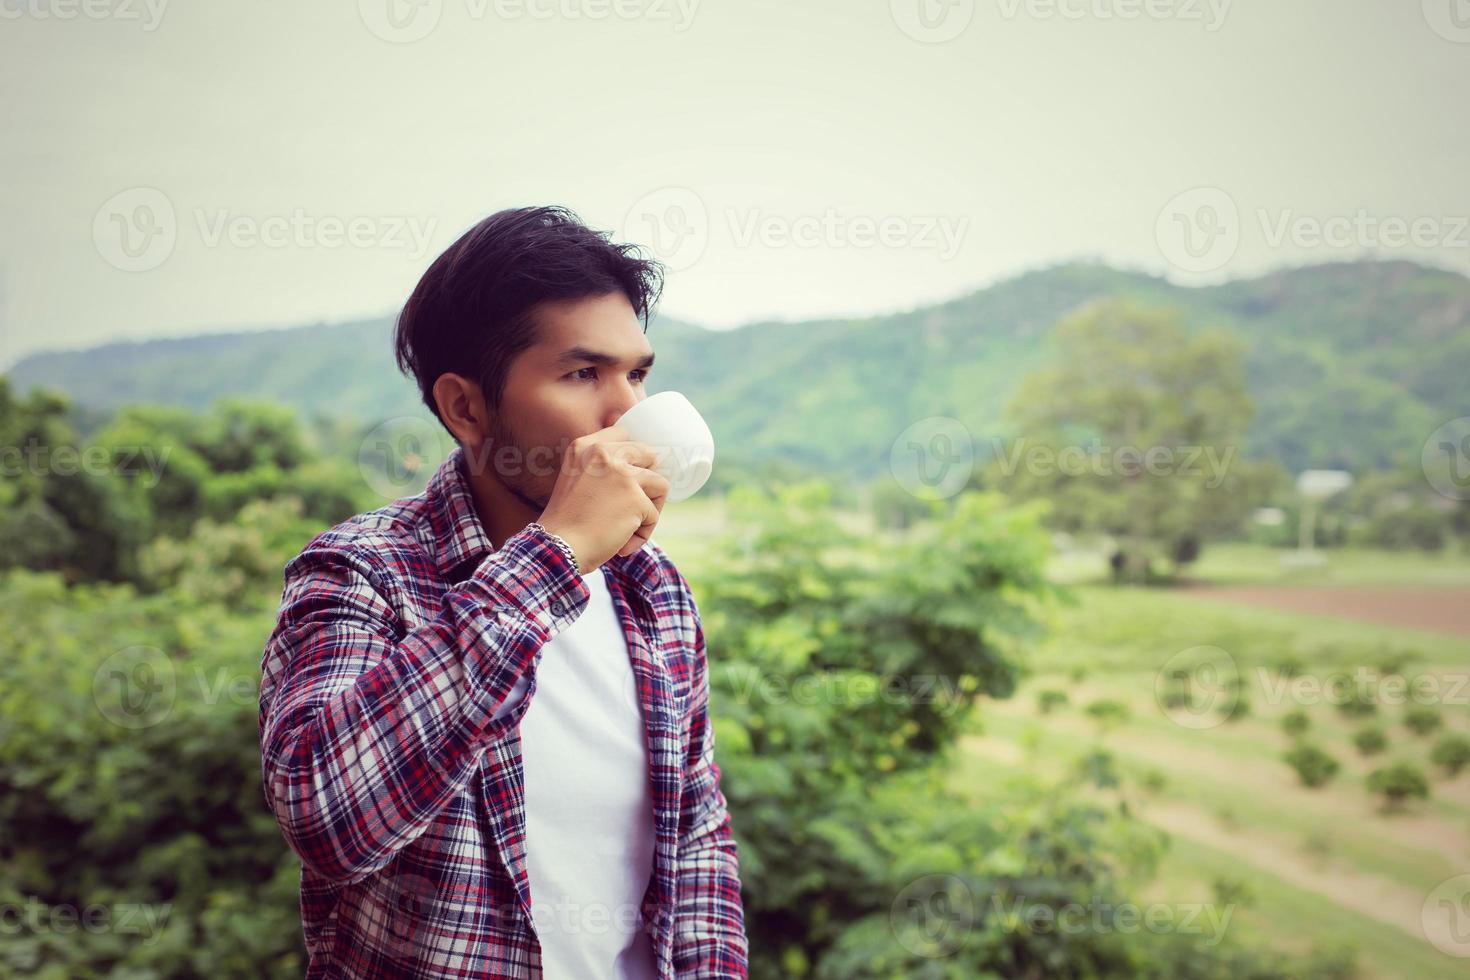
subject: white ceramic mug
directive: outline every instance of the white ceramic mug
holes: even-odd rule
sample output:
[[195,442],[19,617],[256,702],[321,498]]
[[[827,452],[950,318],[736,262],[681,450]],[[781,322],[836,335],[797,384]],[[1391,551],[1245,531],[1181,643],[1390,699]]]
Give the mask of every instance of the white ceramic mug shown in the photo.
[[615,424],[626,429],[631,439],[649,444],[658,454],[658,462],[653,468],[669,481],[670,489],[665,503],[686,500],[703,486],[711,474],[714,457],[714,441],[707,423],[684,395],[675,391],[664,391],[647,397],[623,414]]

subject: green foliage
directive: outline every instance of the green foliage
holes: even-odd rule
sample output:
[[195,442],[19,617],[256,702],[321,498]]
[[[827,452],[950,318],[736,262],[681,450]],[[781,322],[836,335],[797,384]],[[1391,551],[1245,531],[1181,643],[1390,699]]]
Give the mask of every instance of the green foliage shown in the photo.
[[[1188,937],[1121,929],[1035,930],[1032,917],[1100,903],[1111,909],[1154,873],[1166,841],[1121,806],[1081,798],[1072,787],[1031,781],[988,789],[979,805],[943,788],[952,750],[982,698],[1010,697],[1054,591],[1042,576],[1049,545],[1039,505],[1012,507],[994,494],[961,493],[896,543],[857,537],[833,519],[829,484],[794,482],[772,495],[737,486],[728,500],[732,530],[696,590],[709,646],[711,705],[723,780],[740,842],[753,977],[1064,975],[1078,977],[1282,977],[1279,960],[1230,944],[1201,948]],[[0,972],[73,977],[300,977],[305,967],[297,908],[299,867],[264,804],[258,776],[258,668],[286,559],[339,510],[361,500],[352,469],[312,454],[281,414],[228,403],[204,419],[153,407],[122,412],[93,437],[114,461],[132,445],[169,450],[157,474],[110,473],[98,485],[118,506],[111,531],[54,508],[56,526],[78,533],[57,572],[13,568],[0,579],[0,615],[11,631],[13,651],[0,660],[0,904],[38,912],[0,948]],[[0,400],[4,424],[42,429],[49,445],[69,445],[59,402]],[[154,925],[62,931],[67,909],[142,912]],[[133,582],[90,581],[78,558],[108,539]],[[44,475],[0,482],[12,501],[58,500]],[[1119,789],[1113,756],[1094,752],[1084,774],[1100,790]]]
[[1429,784],[1422,771],[1416,766],[1406,763],[1399,763],[1374,770],[1367,776],[1366,785],[1370,792],[1383,796],[1386,810],[1398,808],[1410,799],[1427,799],[1429,795]]
[[[206,416],[151,404],[125,408],[84,442],[73,429],[66,400],[37,391],[24,401],[13,398],[8,380],[0,377],[0,445],[8,454],[0,485],[0,567],[61,572],[68,581],[125,581],[149,588],[170,581],[164,539],[185,540],[201,519],[226,526],[250,504],[291,500],[305,525],[328,526],[375,504],[362,473],[344,459],[314,457],[291,412],[277,406],[220,400]],[[222,595],[255,582],[230,579],[215,586]],[[154,544],[154,559],[139,561]]]
[[1097,749],[1082,756],[1078,761],[1077,771],[1080,778],[1099,789],[1117,788],[1122,784],[1118,775],[1116,758],[1112,753],[1101,749]]
[[1383,729],[1379,726],[1370,726],[1361,729],[1354,733],[1352,740],[1359,753],[1365,756],[1369,756],[1381,753],[1387,748],[1387,737]]
[[1302,736],[1310,729],[1311,723],[1310,718],[1302,708],[1296,708],[1283,715],[1280,722],[1283,731],[1289,736],[1294,738]]
[[1328,699],[1346,716],[1356,718],[1365,718],[1377,715],[1378,706],[1368,685],[1360,683],[1355,683],[1349,687],[1339,685],[1329,688]]
[[1271,665],[1275,673],[1283,679],[1291,679],[1302,675],[1305,670],[1305,666],[1299,657],[1289,654],[1279,658],[1276,662]]
[[1324,785],[1334,777],[1340,768],[1338,761],[1319,747],[1306,743],[1298,743],[1284,754],[1284,759],[1296,772],[1302,784],[1310,788],[1315,788]]
[[1248,716],[1251,710],[1251,702],[1248,688],[1239,675],[1228,677],[1225,682],[1226,696],[1220,707],[1220,714],[1223,720],[1229,722],[1237,721]]
[[1231,876],[1218,876],[1210,883],[1216,904],[1220,906],[1233,906],[1247,908],[1254,906],[1256,902],[1256,894],[1249,882],[1242,878]]
[[[0,903],[37,909],[20,935],[7,936],[0,962],[17,971],[80,977],[301,976],[305,966],[295,900],[300,867],[286,848],[261,795],[256,722],[259,652],[269,627],[268,616],[241,617],[173,595],[141,596],[129,585],[65,586],[58,575],[12,571],[0,588],[0,616],[14,632],[0,664]],[[67,912],[90,910],[110,927],[63,932]]]
[[1430,762],[1443,768],[1446,775],[1451,777],[1455,776],[1470,763],[1470,738],[1457,734],[1447,734],[1436,743],[1430,754]]
[[275,606],[283,586],[282,569],[319,529],[317,523],[303,519],[303,505],[298,497],[286,497],[278,499],[267,498],[246,504],[232,521],[224,524],[207,518],[198,521],[188,539],[157,538],[147,546],[139,560],[144,576],[154,590],[165,589],[193,603],[215,603],[234,612]]
[[1242,367],[1242,348],[1222,332],[1189,333],[1179,312],[1110,299],[1089,306],[1062,321],[1054,330],[1055,361],[1024,379],[1009,409],[1019,440],[991,463],[992,479],[1015,494],[1052,500],[1056,525],[1065,530],[1106,533],[1120,540],[1117,574],[1130,582],[1147,580],[1153,559],[1165,558],[1177,566],[1193,561],[1203,536],[1236,525],[1251,502],[1260,498],[1253,468],[1238,457],[1244,428],[1252,412]]
[[1130,718],[1131,712],[1127,705],[1120,701],[1112,699],[1098,699],[1089,703],[1084,710],[1091,717],[1096,721],[1101,728],[1108,729],[1122,724]]
[[1038,692],[1037,697],[1038,711],[1042,714],[1049,714],[1055,709],[1061,708],[1069,703],[1069,697],[1066,692],[1058,689],[1047,689]]
[[1410,731],[1419,736],[1427,736],[1440,729],[1443,724],[1443,719],[1440,713],[1435,707],[1426,705],[1415,705],[1407,708],[1403,715],[1403,723]]

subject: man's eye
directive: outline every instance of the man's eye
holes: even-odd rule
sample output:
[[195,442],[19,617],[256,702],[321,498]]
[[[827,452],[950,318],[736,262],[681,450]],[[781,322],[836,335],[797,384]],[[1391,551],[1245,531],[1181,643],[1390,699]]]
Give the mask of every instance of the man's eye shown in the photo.
[[[597,368],[592,366],[588,366],[573,372],[572,376],[578,380],[594,380]],[[636,375],[636,381],[642,384],[649,372],[645,369],[638,369],[631,373]],[[583,377],[581,372],[590,372],[594,372],[593,377]]]

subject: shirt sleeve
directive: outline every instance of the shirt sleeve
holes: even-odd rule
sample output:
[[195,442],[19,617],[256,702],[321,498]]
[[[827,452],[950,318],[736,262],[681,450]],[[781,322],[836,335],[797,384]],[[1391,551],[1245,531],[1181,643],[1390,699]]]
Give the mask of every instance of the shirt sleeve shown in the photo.
[[691,689],[691,722],[676,868],[677,899],[675,908],[673,961],[678,977],[748,977],[748,941],[745,931],[738,860],[738,848],[732,834],[726,799],[719,786],[720,771],[714,760],[714,732],[708,714],[708,670],[702,625],[691,595],[689,602],[695,621],[695,672]]
[[265,798],[288,843],[304,863],[331,882],[350,883],[377,871],[420,835],[468,782],[484,752],[515,729],[529,704],[524,694],[545,643],[576,620],[591,599],[587,583],[545,532],[527,527],[482,561],[467,581],[445,592],[435,619],[405,630],[389,601],[387,559],[367,541],[342,546],[321,535],[286,566],[284,598],[263,656],[259,714]]

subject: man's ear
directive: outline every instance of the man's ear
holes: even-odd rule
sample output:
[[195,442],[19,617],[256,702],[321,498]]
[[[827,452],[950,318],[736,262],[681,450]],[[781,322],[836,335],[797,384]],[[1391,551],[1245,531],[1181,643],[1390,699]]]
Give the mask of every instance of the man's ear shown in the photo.
[[454,373],[446,373],[439,376],[432,389],[434,399],[444,423],[460,444],[473,446],[481,443],[491,429],[488,410],[481,387],[478,382]]

